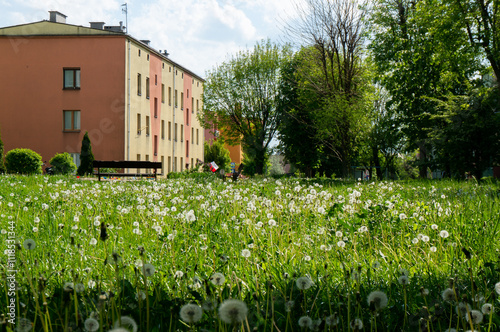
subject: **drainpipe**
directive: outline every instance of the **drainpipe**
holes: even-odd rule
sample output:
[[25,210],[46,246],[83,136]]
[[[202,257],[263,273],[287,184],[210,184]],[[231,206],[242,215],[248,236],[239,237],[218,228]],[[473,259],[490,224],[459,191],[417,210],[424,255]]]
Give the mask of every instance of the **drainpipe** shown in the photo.
[[177,98],[175,86],[176,80],[176,68],[174,64],[173,69],[173,93],[174,97],[173,110],[173,123],[172,123],[174,131],[174,138],[172,146],[172,165],[173,163],[172,171],[176,172],[175,153],[175,148],[177,141],[177,132],[175,129],[175,117]]
[[[128,58],[127,89],[127,141],[126,160],[129,161],[130,159],[130,119],[131,103],[130,99],[131,79],[130,75],[131,69],[131,65],[130,61],[131,57],[130,54],[131,50],[130,39],[131,38],[127,37],[128,45]],[[128,174],[128,170],[127,168],[127,172]],[[128,31],[128,26],[127,29]]]

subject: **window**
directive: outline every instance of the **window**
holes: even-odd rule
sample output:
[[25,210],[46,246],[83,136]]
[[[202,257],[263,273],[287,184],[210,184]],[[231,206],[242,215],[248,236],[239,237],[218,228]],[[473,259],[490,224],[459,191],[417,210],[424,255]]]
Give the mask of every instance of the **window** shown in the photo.
[[178,97],[177,99],[178,93],[176,88],[174,98],[174,105],[176,109],[178,105],[178,99],[177,101]]
[[155,85],[157,85],[157,76],[155,73]]
[[186,99],[187,98],[189,98],[189,89],[187,89]]
[[182,173],[183,169],[183,157],[181,157],[180,160],[180,170]]
[[189,125],[189,109],[187,109],[186,116],[186,125],[190,126]]
[[175,123],[174,126],[174,141],[177,141],[177,123]]
[[171,158],[172,157],[168,156],[167,168],[167,172],[170,173],[171,171]]
[[189,140],[186,140],[186,157],[189,157]]
[[64,80],[63,87],[65,89],[80,89],[80,68],[65,68],[67,69],[63,69],[63,82]]
[[192,157],[191,160],[191,168],[194,168],[194,161]]
[[171,104],[171,100],[172,94],[171,87],[169,87],[168,90],[168,103],[170,107]]
[[147,57],[147,61],[149,61],[150,55],[148,53]]
[[192,144],[194,144],[194,128],[191,128],[191,136]]
[[149,81],[149,77],[147,77],[146,80],[146,97],[148,100],[150,96]]
[[150,134],[150,117],[148,116],[146,116],[146,136],[149,136]]
[[72,157],[73,161],[78,168],[81,165],[80,154],[81,153],[70,153],[68,154]]
[[139,48],[138,53],[139,58],[141,55],[141,50]]
[[141,82],[142,82],[141,78],[141,74],[139,73],[138,72],[137,79],[137,93],[140,97],[142,93],[142,86]]
[[199,101],[197,98],[196,103],[196,112],[199,112]]
[[181,110],[185,109],[184,108],[184,94],[182,91],[180,95],[181,97]]
[[194,113],[194,99],[192,96],[191,104],[192,110],[193,115]]
[[175,172],[177,168],[177,157],[174,157],[173,171]]
[[162,100],[161,98],[162,103],[165,103],[165,86],[163,83],[161,86],[161,94],[162,98],[161,96]]
[[165,121],[163,120],[161,120],[161,138],[164,139],[165,139]]
[[199,145],[199,129],[196,129],[196,144]]
[[171,123],[169,120],[168,125],[168,139],[171,140]]
[[[149,161],[149,155],[145,155],[145,161]],[[149,174],[150,173],[150,169],[148,168],[146,168],[146,174]]]
[[79,132],[80,130],[80,111],[69,111],[65,110],[64,112],[63,110],[63,124],[64,122],[63,130],[66,131],[72,131]]
[[181,142],[183,142],[183,138],[184,138],[183,134],[184,130],[184,126],[181,124],[180,128],[181,128],[180,134],[180,138]]
[[165,164],[164,160],[164,156],[161,156],[161,160],[162,166],[161,170],[162,174],[165,174],[164,169]]
[[154,118],[157,118],[158,116],[158,100],[155,96],[154,101]]
[[158,136],[156,135],[154,135],[154,149],[153,153],[154,151],[154,156],[157,156],[158,152]]
[[137,114],[137,134],[140,135],[142,130],[141,123],[141,115],[139,114]]

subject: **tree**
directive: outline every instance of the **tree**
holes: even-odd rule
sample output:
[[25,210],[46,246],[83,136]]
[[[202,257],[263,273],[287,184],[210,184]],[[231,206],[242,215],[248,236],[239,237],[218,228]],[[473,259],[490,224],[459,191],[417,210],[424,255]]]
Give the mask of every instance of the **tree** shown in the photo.
[[364,26],[364,12],[358,8],[359,2],[348,0],[331,1],[325,0],[305,0],[302,5],[297,5],[298,18],[288,26],[287,30],[290,37],[300,42],[303,46],[300,53],[296,77],[298,89],[304,94],[315,93],[320,103],[314,111],[310,110],[311,121],[308,126],[314,127],[315,137],[321,141],[323,153],[334,158],[341,163],[341,171],[344,176],[348,176],[351,164],[356,156],[357,147],[361,144],[360,139],[365,131],[367,106],[366,89],[369,85],[362,57]]
[[77,170],[77,173],[79,176],[83,176],[87,174],[93,174],[93,166],[94,156],[92,152],[91,142],[88,136],[88,132],[86,132],[82,140],[82,143],[80,157],[80,165]]
[[74,174],[74,173],[77,169],[77,168],[70,154],[66,152],[62,153],[60,153],[55,155],[49,162],[53,167],[54,174]]
[[282,65],[290,58],[291,50],[286,46],[279,46],[267,40],[256,44],[252,51],[240,52],[208,73],[204,88],[203,102],[204,107],[198,118],[205,128],[211,128],[215,124],[223,133],[225,141],[230,144],[242,144],[244,152],[256,162],[256,172],[262,175],[269,145],[275,135],[280,120],[277,108],[280,102],[279,86],[280,82]]
[[436,105],[430,98],[441,98],[450,93],[458,95],[465,95],[469,89],[471,78],[481,69],[477,49],[469,45],[466,31],[462,27],[457,11],[450,10],[448,5],[444,1],[418,0],[377,0],[371,10],[370,22],[371,40],[369,48],[378,73],[377,80],[391,95],[388,107],[396,109],[401,127],[408,143],[407,147],[410,151],[418,149],[420,158],[420,177],[426,177],[432,151],[427,129],[433,126],[433,116],[437,111]]
[[6,172],[6,168],[4,162],[4,144],[0,135],[0,174],[2,174]]

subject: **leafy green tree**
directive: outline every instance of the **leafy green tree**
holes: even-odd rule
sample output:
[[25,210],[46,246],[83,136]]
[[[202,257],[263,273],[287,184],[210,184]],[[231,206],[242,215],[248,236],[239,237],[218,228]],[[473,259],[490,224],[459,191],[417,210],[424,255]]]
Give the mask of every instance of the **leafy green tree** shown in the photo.
[[[219,168],[228,172],[231,160],[230,157],[230,153],[228,149],[224,147],[224,142],[220,139],[211,142],[211,143],[204,141],[204,159],[205,163],[215,162]],[[206,163],[204,167],[204,171],[210,171]]]
[[370,20],[371,42],[369,47],[377,72],[377,81],[390,92],[391,98],[387,105],[397,110],[403,132],[407,139],[409,152],[419,148],[420,177],[426,177],[432,149],[427,131],[433,124],[432,116],[437,112],[436,104],[428,98],[440,98],[449,93],[460,95],[467,94],[471,79],[481,67],[476,48],[469,45],[467,33],[460,23],[459,11],[449,9],[449,5],[442,0],[438,1],[424,0],[415,1],[405,0],[376,0],[370,11]]
[[435,156],[434,161],[439,168],[445,171],[446,175],[461,178],[467,172],[479,179],[481,178],[484,170],[494,164],[500,162],[500,98],[496,88],[489,88],[480,87],[467,96],[455,96],[451,95],[444,101],[436,100],[440,111],[433,117],[435,125],[428,131],[433,143]]
[[6,172],[6,170],[4,162],[4,144],[0,135],[0,174],[2,174]]
[[80,157],[80,165],[77,170],[77,173],[79,176],[83,176],[87,174],[93,174],[93,166],[94,156],[93,154],[90,140],[88,136],[88,132],[86,132],[82,140],[82,143]]
[[57,154],[50,160],[50,164],[53,166],[54,174],[73,174],[77,169],[77,168],[70,154],[66,152],[58,154]]
[[363,59],[362,52],[364,48],[364,11],[360,10],[357,1],[345,0],[334,1],[322,0],[304,0],[303,6],[299,6],[298,17],[288,28],[290,36],[304,45],[300,52],[296,70],[297,87],[304,96],[315,94],[314,100],[318,100],[320,105],[304,109],[310,118],[307,122],[309,128],[314,128],[314,137],[322,143],[317,147],[321,150],[320,157],[334,158],[340,165],[341,174],[346,178],[350,173],[350,167],[357,156],[368,123],[366,118],[367,104],[367,88],[370,84]]
[[279,46],[267,40],[256,44],[252,51],[241,52],[208,73],[204,88],[203,102],[204,107],[198,118],[205,128],[211,128],[214,124],[220,129],[224,136],[224,140],[230,144],[241,144],[245,153],[255,161],[256,171],[259,175],[263,172],[269,145],[275,135],[280,119],[277,107],[280,102],[279,88],[281,76],[281,67],[290,58],[291,52],[288,46]]

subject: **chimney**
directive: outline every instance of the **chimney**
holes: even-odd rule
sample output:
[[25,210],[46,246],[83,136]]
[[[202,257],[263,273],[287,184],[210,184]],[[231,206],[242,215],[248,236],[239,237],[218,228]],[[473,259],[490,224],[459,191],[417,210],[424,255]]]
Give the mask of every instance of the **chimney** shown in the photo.
[[90,28],[102,30],[104,29],[104,26],[105,22],[89,22],[90,24]]
[[50,15],[50,22],[62,23],[66,23],[66,20],[67,16],[57,11],[49,11]]
[[149,46],[150,44],[150,40],[140,40],[141,42]]

